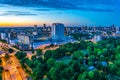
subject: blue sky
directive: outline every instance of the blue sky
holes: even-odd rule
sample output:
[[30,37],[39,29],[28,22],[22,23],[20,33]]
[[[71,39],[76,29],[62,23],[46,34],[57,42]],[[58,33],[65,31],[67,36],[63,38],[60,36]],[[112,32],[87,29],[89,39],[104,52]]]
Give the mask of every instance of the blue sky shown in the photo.
[[120,1],[118,0],[14,0],[16,1],[10,0],[0,0],[0,26],[33,26],[34,24],[41,25],[45,23],[49,25],[50,25],[55,22],[58,22],[63,23],[67,26],[74,26],[89,25],[94,26],[94,25],[98,26],[101,25],[106,26],[114,24],[117,26],[120,26],[120,10],[119,5]]

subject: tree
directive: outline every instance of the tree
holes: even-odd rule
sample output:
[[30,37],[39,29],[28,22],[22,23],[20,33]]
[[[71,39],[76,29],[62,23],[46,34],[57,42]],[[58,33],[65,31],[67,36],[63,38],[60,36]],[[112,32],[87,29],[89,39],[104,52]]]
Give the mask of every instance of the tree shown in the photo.
[[102,50],[102,54],[106,57],[110,55],[107,48],[105,48]]
[[44,55],[44,58],[47,62],[48,59],[52,57],[52,50],[47,50]]
[[52,53],[52,57],[56,59],[60,58],[65,56],[65,53],[63,49],[55,49],[57,50],[53,50]]
[[94,77],[95,75],[94,80],[98,80],[100,77],[100,72],[99,74],[98,70],[94,70]]
[[0,38],[0,42],[7,43],[7,41],[5,40],[1,40]]
[[14,55],[19,59],[23,59],[22,58],[26,57],[26,53],[19,51]]
[[71,80],[75,80],[75,77],[73,76],[69,79]]
[[59,80],[60,78],[58,72],[61,70],[57,70],[59,69],[53,67],[53,68],[50,69],[49,73],[50,77],[48,77],[52,80]]
[[10,48],[8,49],[9,53],[13,53],[14,51],[14,50]]
[[8,60],[10,58],[9,54],[5,54],[5,60]]
[[110,64],[108,65],[109,73],[116,75],[116,73],[118,69],[119,68],[115,65],[117,64]]
[[32,54],[34,54],[34,49],[32,49]]
[[37,49],[36,52],[36,53],[38,56],[42,55],[42,50],[41,49]]
[[88,71],[88,77],[93,80],[94,80],[95,76],[94,71],[90,71],[89,73]]
[[84,55],[80,50],[73,53],[73,59],[78,59],[82,57],[83,59],[84,57]]
[[66,79],[70,80],[71,76],[75,75],[74,74],[74,70],[71,66],[66,68],[62,71],[61,75],[62,73],[62,77],[64,77]]
[[1,65],[0,67],[0,71],[1,73],[4,69]]
[[101,72],[99,76],[100,76],[100,80],[109,80],[106,74],[107,73]]
[[102,61],[106,60],[105,59],[105,58],[102,54],[100,57],[101,62]]
[[38,71],[38,69],[34,69],[32,75],[32,79],[35,80],[42,80],[43,76],[43,73],[40,68]]
[[115,53],[118,54],[120,53],[120,46],[117,46],[115,49]]
[[36,56],[37,55],[33,55],[31,58],[32,61],[35,61],[37,59]]
[[64,63],[60,62],[56,62],[54,66],[50,69],[48,75],[51,80],[61,80],[59,79],[63,80],[60,78],[63,78],[61,74],[61,73],[66,67],[66,65]]
[[39,62],[44,63],[44,60],[42,56],[39,56],[37,59]]
[[78,80],[86,80],[88,73],[86,70],[85,73],[84,71],[81,75],[80,73],[77,79]]
[[96,58],[95,57],[94,55],[90,55],[89,58],[90,61],[94,62]]
[[120,54],[116,54],[115,56],[115,60],[119,60],[120,58]]
[[54,66],[55,60],[56,59],[51,58],[47,60],[47,64],[48,70],[52,67]]
[[[37,59],[35,61],[33,61],[33,65],[36,65],[37,68],[39,68],[39,66],[41,66],[42,64]],[[38,66],[38,65],[40,65]],[[41,68],[41,67],[40,67]]]
[[116,60],[115,63],[119,68],[120,66],[120,60]]
[[26,65],[24,64],[27,59],[28,58],[22,58],[20,61],[20,62],[22,66],[22,68],[26,69]]
[[0,57],[0,66],[2,63],[2,59]]

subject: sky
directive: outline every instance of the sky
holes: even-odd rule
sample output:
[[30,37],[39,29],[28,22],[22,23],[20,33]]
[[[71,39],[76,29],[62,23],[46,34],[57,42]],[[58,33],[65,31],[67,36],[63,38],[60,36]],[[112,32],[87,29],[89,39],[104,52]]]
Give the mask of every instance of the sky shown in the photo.
[[42,26],[42,24],[45,24],[50,25],[53,23],[62,23],[66,25],[67,26],[81,26],[85,25],[90,26],[97,26],[101,25],[105,26],[109,26],[113,24],[117,25],[115,26],[120,26],[120,10],[119,6],[120,2],[119,0],[0,0],[0,25],[1,27],[5,26],[9,27],[7,26],[30,26],[37,25]]

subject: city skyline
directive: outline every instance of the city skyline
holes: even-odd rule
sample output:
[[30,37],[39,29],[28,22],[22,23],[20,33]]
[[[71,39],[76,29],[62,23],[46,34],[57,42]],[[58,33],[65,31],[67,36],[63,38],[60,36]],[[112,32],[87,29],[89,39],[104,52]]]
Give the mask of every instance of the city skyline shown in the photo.
[[120,1],[116,0],[117,1],[111,0],[90,0],[30,0],[32,1],[24,0],[18,0],[14,1],[10,0],[0,0],[0,25],[1,27],[6,26],[27,26],[40,25],[45,24],[50,25],[55,22],[58,22],[63,23],[68,26],[71,25],[77,26],[86,25],[95,25],[97,26],[102,25],[106,26],[114,24],[117,26],[120,26],[120,22],[119,24],[120,18],[120,10],[119,5]]

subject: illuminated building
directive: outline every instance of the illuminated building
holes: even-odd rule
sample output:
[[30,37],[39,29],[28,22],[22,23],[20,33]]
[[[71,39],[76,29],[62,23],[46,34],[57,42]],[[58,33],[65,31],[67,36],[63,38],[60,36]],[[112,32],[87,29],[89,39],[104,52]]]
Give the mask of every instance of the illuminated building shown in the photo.
[[64,24],[58,23],[53,23],[52,28],[52,39],[60,39],[64,37]]

